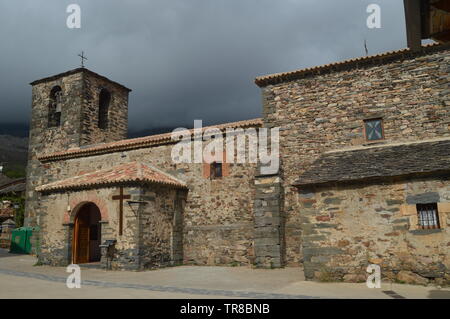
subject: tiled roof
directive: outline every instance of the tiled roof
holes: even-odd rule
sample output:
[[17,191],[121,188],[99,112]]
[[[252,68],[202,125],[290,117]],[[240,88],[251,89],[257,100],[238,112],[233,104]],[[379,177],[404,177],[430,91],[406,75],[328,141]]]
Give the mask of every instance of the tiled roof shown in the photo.
[[417,52],[412,52],[409,48],[393,51],[391,51],[375,55],[356,58],[334,63],[293,71],[262,76],[256,78],[255,83],[260,87],[264,87],[268,85],[272,85],[285,82],[292,81],[311,76],[329,73],[335,71],[341,71],[353,68],[385,64],[401,59],[414,58],[421,55],[430,54],[442,50],[446,50],[450,48],[450,44],[440,44],[436,43],[434,44],[430,44],[423,46],[422,50]]
[[0,194],[18,193],[25,192],[26,186],[26,182],[25,178],[19,178],[17,179],[11,180],[11,181],[5,184],[0,186]]
[[[90,147],[80,148],[75,148],[60,152],[49,154],[45,154],[38,157],[40,161],[46,161],[66,159],[71,158],[88,156],[109,153],[135,149],[171,143],[173,143],[172,138],[172,133],[164,133],[166,134],[161,134],[132,139],[128,139],[115,142],[105,143]],[[203,127],[203,131],[210,128],[217,128],[221,130],[228,128],[244,128],[260,126],[262,125],[262,120],[261,118],[249,120],[229,123],[207,127]],[[195,130],[191,129],[189,133],[193,134]]]
[[30,85],[34,85],[45,82],[52,81],[56,80],[57,79],[81,72],[84,72],[89,74],[100,79],[105,80],[114,84],[130,92],[132,91],[132,90],[117,82],[111,80],[105,77],[86,68],[75,68],[77,69],[70,70],[62,73],[36,80],[30,83]]
[[0,187],[7,184],[11,183],[12,179],[1,173],[0,174]]
[[347,151],[338,151],[325,153],[310,166],[299,178],[294,184],[296,186],[308,186],[333,183],[343,183],[353,181],[370,180],[388,177],[414,176],[445,172],[450,171],[450,139],[444,139],[433,141],[372,147]]
[[187,184],[168,174],[157,169],[138,162],[131,162],[116,166],[112,168],[100,170],[69,178],[64,180],[58,181],[37,187],[35,191],[42,192],[46,192],[63,190],[93,188],[105,187],[113,185],[134,183],[141,184],[160,184],[177,188],[187,188]]
[[0,217],[4,218],[9,217],[13,217],[15,215],[15,211],[14,208],[10,207],[6,208],[0,209]]

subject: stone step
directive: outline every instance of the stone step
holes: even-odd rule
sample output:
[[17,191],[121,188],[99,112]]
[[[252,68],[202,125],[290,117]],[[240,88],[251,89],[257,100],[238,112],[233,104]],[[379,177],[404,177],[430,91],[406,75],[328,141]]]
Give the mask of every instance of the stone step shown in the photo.
[[79,264],[80,268],[93,269],[103,269],[101,263],[99,262],[95,262],[91,263]]

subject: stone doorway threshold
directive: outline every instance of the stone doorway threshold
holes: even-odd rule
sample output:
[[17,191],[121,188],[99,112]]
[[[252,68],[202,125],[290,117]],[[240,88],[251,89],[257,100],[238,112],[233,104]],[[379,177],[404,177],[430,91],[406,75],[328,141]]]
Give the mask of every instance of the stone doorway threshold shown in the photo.
[[99,262],[91,262],[93,263],[89,263],[79,264],[79,267],[83,269],[83,268],[86,269],[103,269],[101,263]]

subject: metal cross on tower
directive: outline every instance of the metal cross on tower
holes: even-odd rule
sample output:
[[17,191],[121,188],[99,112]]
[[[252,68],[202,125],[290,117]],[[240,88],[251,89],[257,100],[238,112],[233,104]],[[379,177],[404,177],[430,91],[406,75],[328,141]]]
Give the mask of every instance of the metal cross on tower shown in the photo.
[[87,60],[87,57],[84,56],[84,52],[83,50],[81,54],[78,54],[78,55],[81,59],[81,67],[84,68],[84,60]]

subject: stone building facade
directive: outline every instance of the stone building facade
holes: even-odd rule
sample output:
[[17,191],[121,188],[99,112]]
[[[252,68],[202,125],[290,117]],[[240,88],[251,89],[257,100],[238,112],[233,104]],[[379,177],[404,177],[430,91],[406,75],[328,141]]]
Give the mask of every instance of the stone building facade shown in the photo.
[[[448,218],[449,188],[448,171],[450,127],[450,54],[448,45],[430,45],[415,53],[407,49],[304,70],[256,78],[256,83],[262,88],[264,127],[282,127],[280,135],[281,177],[284,193],[284,208],[286,265],[304,264],[307,279],[358,280],[365,274],[365,269],[369,263],[380,263],[386,274],[395,275],[404,270],[430,278],[448,281],[450,263]],[[438,203],[440,230],[417,230],[417,213],[414,204]],[[365,120],[381,119],[383,139],[369,141],[365,135]],[[413,150],[393,146],[419,142],[416,150],[422,159]],[[438,146],[431,142],[435,140],[443,140]],[[390,157],[376,157],[380,153]],[[434,194],[430,199],[423,194]],[[334,161],[329,154],[337,155]]]
[[[221,179],[212,179],[209,175],[205,175],[205,165],[196,163],[172,164],[171,152],[173,144],[168,133],[162,136],[136,139],[137,144],[133,145],[134,140],[127,140],[114,151],[100,147],[100,151],[91,151],[96,149],[80,149],[81,153],[62,152],[62,156],[40,158],[45,163],[47,175],[52,176],[52,181],[64,180],[68,177],[87,172],[96,172],[130,162],[141,162],[156,168],[164,167],[166,172],[175,178],[181,180],[189,185],[188,202],[166,204],[166,197],[151,196],[140,205],[144,206],[135,210],[147,209],[162,200],[161,207],[183,207],[183,241],[184,263],[208,265],[223,264],[247,264],[252,256],[252,236],[253,222],[252,211],[254,186],[253,181],[254,167],[241,164],[230,164],[228,170]],[[119,193],[118,186],[120,182],[107,189],[109,193],[103,193],[93,196],[89,202],[101,203],[97,205],[107,213],[111,232],[102,237],[118,240],[116,247],[120,251],[122,243],[128,246],[129,240],[122,236],[118,239],[117,223],[118,203],[111,200],[112,196]],[[87,200],[67,188],[62,188],[59,203],[61,209],[68,206],[72,208]],[[125,204],[124,219],[126,224],[136,217],[132,214],[130,206]],[[259,126],[260,120],[235,123],[237,127]],[[44,211],[40,214],[45,216],[50,208],[45,206],[46,192],[43,192],[39,201]],[[45,225],[63,226],[61,218],[53,219]],[[57,237],[62,247],[67,241],[65,235]],[[54,256],[53,245],[49,245],[48,255]],[[55,236],[54,229],[44,232],[50,237]],[[41,256],[48,245],[41,243]],[[132,229],[125,225],[124,229],[136,235]],[[132,194],[131,190],[124,189],[124,194]],[[105,225],[102,230],[108,231]],[[172,199],[176,198],[174,193]],[[49,201],[54,203],[55,199]]]
[[[124,139],[127,128],[127,101],[130,90],[91,71],[81,68],[33,82],[33,103],[30,146],[30,157],[28,166],[26,224],[41,226],[39,259],[43,264],[64,265],[76,260],[76,217],[88,203],[94,204],[99,210],[100,242],[115,241],[113,252],[108,255],[105,247],[101,260],[109,267],[134,270],[185,263],[192,264],[214,265],[218,264],[239,265],[249,264],[253,258],[253,209],[255,164],[235,163],[222,163],[222,177],[212,178],[210,163],[173,163],[172,150],[176,142],[172,140],[171,133],[133,139]],[[49,127],[49,116],[52,90],[56,86],[61,87],[61,121],[59,127]],[[131,163],[141,164],[155,172],[163,171],[163,176],[179,181],[180,185],[166,184],[165,178],[147,179],[137,176],[135,170],[122,166]],[[106,88],[110,93],[107,129],[100,128],[100,94]],[[215,126],[220,130],[231,129],[255,129],[261,126],[261,120],[257,119]],[[121,204],[112,197],[120,195],[120,189],[129,197]],[[123,234],[119,233],[120,206],[122,206]],[[203,128],[204,134],[209,128]]]
[[[175,143],[170,133],[134,139],[126,139],[128,89],[86,69],[78,69],[33,82],[33,108],[27,194],[27,224],[41,226],[40,260],[45,264],[62,265],[75,261],[85,251],[80,248],[82,229],[88,229],[98,242],[111,244],[102,248],[101,261],[106,268],[136,270],[182,264],[219,265],[250,265],[269,268],[303,265],[307,279],[357,281],[362,279],[369,263],[381,264],[383,275],[395,279],[412,278],[418,282],[430,280],[449,281],[449,247],[450,185],[449,180],[450,102],[449,98],[450,60],[449,45],[432,45],[413,52],[407,49],[298,71],[259,77],[255,83],[262,88],[263,103],[262,118],[216,126],[219,130],[239,129],[280,128],[280,168],[278,174],[264,175],[256,163],[222,162],[219,177],[214,176],[211,163],[174,163],[172,153]],[[52,88],[61,86],[61,122],[59,127],[47,127]],[[435,204],[440,226],[425,230],[418,219],[420,207],[426,204]],[[100,95],[104,88],[110,93],[107,129],[101,128]],[[377,120],[382,138],[372,139],[367,128],[372,120]],[[86,204],[93,208],[94,222],[79,218],[87,212]],[[188,135],[199,141],[198,132],[191,130]]]

